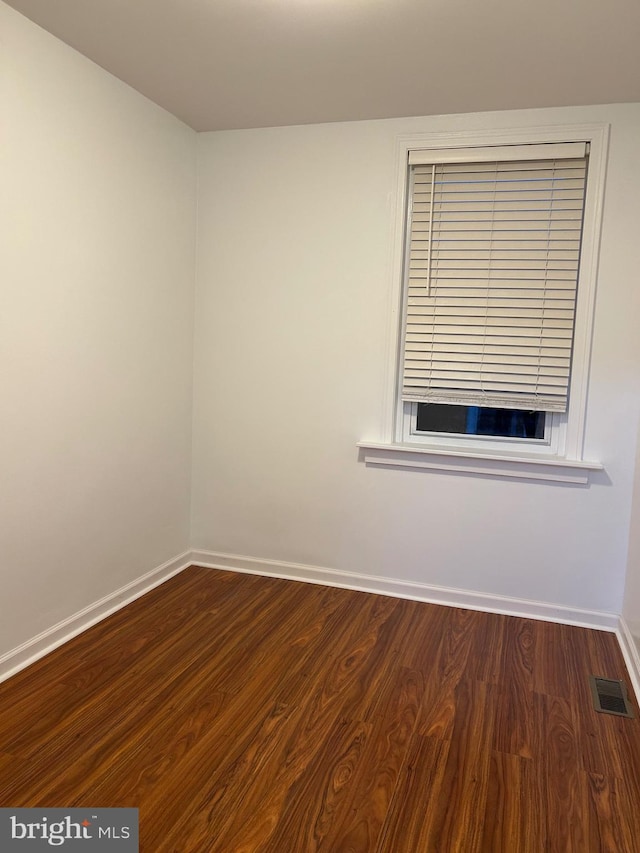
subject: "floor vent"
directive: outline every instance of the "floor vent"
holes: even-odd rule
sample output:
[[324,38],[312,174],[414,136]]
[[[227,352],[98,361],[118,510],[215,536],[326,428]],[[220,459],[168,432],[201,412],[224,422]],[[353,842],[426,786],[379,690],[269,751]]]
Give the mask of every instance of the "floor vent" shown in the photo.
[[629,718],[633,718],[633,712],[629,702],[626,687],[623,681],[604,678],[602,677],[590,676],[590,684],[595,710],[599,712],[612,714]]

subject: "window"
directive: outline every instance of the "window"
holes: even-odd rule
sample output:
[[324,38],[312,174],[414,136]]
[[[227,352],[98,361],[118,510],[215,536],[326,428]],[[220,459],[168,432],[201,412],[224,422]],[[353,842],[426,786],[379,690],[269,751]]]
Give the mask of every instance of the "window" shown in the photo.
[[410,414],[415,426],[416,433],[446,433],[462,435],[478,435],[511,438],[519,438],[539,441],[545,439],[546,413],[542,411],[526,411],[513,409],[452,405],[440,405],[429,403],[418,403]]
[[[588,157],[586,143],[498,146],[464,150],[412,151],[409,156],[409,220],[407,228],[404,351],[401,397],[406,411],[404,441],[454,432],[437,428],[444,417],[433,410],[440,405],[449,410],[466,410],[459,434],[516,439],[529,450],[544,440],[544,431],[516,429],[528,419],[544,420],[544,412],[567,412]],[[490,414],[513,409],[513,418]],[[550,421],[547,438],[556,426]],[[492,420],[495,428],[481,429]]]
[[[378,454],[365,454],[365,461],[392,464],[389,449],[401,455],[400,464],[415,467],[456,467],[424,456],[468,457],[547,465],[530,476],[565,480],[563,472],[555,476],[552,466],[599,469],[603,466],[583,460],[590,338],[595,291],[595,269],[603,192],[607,127],[592,126],[414,137],[400,140],[398,219],[407,223],[396,243],[396,272],[402,288],[395,319],[398,358],[394,380],[396,405],[387,440],[359,444]],[[510,466],[509,476],[519,476],[516,466]]]

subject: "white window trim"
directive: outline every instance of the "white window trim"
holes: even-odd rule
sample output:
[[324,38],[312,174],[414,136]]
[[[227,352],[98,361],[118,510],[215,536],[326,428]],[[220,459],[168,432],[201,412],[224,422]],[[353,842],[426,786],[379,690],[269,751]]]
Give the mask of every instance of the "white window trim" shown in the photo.
[[362,441],[357,443],[362,452],[362,459],[365,463],[376,466],[442,470],[467,474],[476,474],[534,480],[542,480],[580,485],[588,484],[590,471],[600,471],[604,467],[601,463],[555,457],[547,457],[523,454],[493,454],[486,452],[465,452],[461,449],[449,450],[439,447],[426,447],[415,445]]
[[418,433],[412,432],[415,421],[414,411],[419,403],[413,402],[404,404],[400,401],[398,418],[402,418],[402,424],[398,425],[399,444],[430,446],[435,442],[444,449],[459,449],[465,452],[470,451],[494,453],[504,452],[508,454],[517,453],[524,453],[528,455],[563,456],[562,449],[565,445],[567,420],[566,414],[546,412],[544,439],[529,439],[517,437],[481,436],[470,434],[442,433]]
[[[588,482],[588,472],[603,468],[601,462],[584,460],[584,442],[591,346],[609,133],[609,124],[599,123],[454,132],[401,135],[396,142],[396,193],[391,268],[393,285],[390,289],[388,340],[388,371],[385,387],[383,435],[374,440],[359,442],[365,463],[414,467],[581,483]],[[402,352],[402,320],[404,313],[404,267],[408,195],[407,166],[409,154],[412,150],[477,148],[482,146],[571,142],[588,141],[590,149],[573,351],[572,373],[569,404],[565,425],[554,433],[560,436],[556,447],[542,442],[527,442],[518,453],[511,443],[458,436],[431,436],[409,442],[404,439],[403,405],[398,391]]]

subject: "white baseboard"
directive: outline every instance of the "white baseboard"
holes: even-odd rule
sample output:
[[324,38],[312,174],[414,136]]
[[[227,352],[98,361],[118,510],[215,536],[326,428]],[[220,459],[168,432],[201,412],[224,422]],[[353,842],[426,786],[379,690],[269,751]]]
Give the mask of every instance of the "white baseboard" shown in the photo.
[[192,565],[338,587],[444,605],[574,625],[616,632],[636,695],[640,702],[640,656],[626,624],[617,614],[573,608],[536,601],[443,587],[392,578],[340,571],[321,567],[198,550],[192,550],[177,556],[130,583],[71,616],[0,657],[0,683],[64,643]]
[[61,645],[188,567],[192,563],[190,551],[181,554],[69,617],[0,657],[0,683]]
[[627,624],[623,617],[620,617],[618,627],[616,632],[623,656],[628,670],[632,688],[634,690],[637,702],[640,706],[640,653]]
[[385,577],[366,575],[301,564],[274,561],[194,549],[191,553],[192,563],[199,566],[275,577],[338,587],[463,608],[556,622],[614,632],[618,629],[619,615],[607,612],[584,610],[530,600],[521,599],[437,586]]

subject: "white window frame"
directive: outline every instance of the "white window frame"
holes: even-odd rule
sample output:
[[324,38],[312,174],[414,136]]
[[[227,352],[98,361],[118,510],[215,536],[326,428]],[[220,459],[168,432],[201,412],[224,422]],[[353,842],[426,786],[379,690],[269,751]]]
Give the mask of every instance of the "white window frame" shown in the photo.
[[[542,127],[528,127],[446,133],[412,134],[400,136],[396,144],[396,189],[394,232],[391,264],[393,281],[389,314],[389,362],[385,393],[385,419],[382,435],[375,440],[358,442],[365,462],[378,465],[456,470],[466,473],[483,473],[586,484],[590,470],[602,470],[601,462],[584,460],[584,440],[591,345],[609,132],[609,124],[599,123]],[[411,151],[456,148],[476,149],[484,146],[559,143],[564,142],[585,142],[589,144],[589,163],[585,202],[569,402],[566,414],[552,416],[549,439],[535,440],[433,433],[416,435],[409,412],[411,405],[400,400],[406,279],[405,273],[407,212],[409,203],[408,158]]]
[[399,399],[397,417],[399,444],[416,444],[430,446],[435,443],[447,448],[464,448],[468,450],[488,450],[492,452],[525,452],[548,455],[561,456],[566,438],[567,417],[565,413],[546,412],[545,425],[545,436],[541,439],[530,439],[526,438],[437,432],[419,432],[416,428],[417,410],[418,402],[404,402]]

